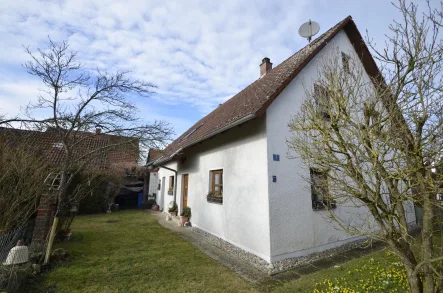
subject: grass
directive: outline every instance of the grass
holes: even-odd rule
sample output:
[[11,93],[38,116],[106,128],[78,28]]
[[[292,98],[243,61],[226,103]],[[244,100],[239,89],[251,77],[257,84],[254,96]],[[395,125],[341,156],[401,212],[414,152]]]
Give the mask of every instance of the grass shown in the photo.
[[285,278],[285,272],[269,284],[264,283],[252,285],[204,254],[191,244],[180,237],[175,233],[159,225],[154,217],[143,211],[125,211],[112,214],[76,217],[73,225],[74,237],[70,242],[60,243],[56,246],[66,248],[70,254],[70,261],[58,266],[42,277],[31,292],[258,292],[262,291],[283,292],[334,292],[338,293],[367,292],[407,292],[403,269],[396,258],[386,250],[380,251],[294,279],[294,271],[286,274],[291,278]]
[[340,293],[353,293],[360,292],[383,293],[387,292],[394,293],[408,293],[406,276],[405,272],[397,257],[386,249],[333,266],[305,276],[295,280],[289,280],[276,289],[275,292],[283,293],[284,292],[302,292],[327,293],[331,292]]
[[257,292],[255,288],[226,268],[199,251],[196,247],[184,240],[175,233],[160,226],[152,216],[145,212],[139,211],[124,211],[113,214],[109,214],[89,216],[80,216],[75,219],[72,228],[74,236],[72,241],[60,244],[56,246],[66,248],[70,254],[71,261],[50,271],[32,291],[49,292],[209,292]]

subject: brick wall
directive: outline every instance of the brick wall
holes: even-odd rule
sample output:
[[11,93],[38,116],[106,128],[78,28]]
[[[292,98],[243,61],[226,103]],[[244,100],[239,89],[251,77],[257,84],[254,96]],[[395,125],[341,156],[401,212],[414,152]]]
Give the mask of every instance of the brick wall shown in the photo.
[[52,195],[50,192],[41,196],[40,202],[38,207],[36,220],[34,229],[33,234],[31,247],[36,250],[42,249],[45,246],[52,222],[56,200],[56,195]]

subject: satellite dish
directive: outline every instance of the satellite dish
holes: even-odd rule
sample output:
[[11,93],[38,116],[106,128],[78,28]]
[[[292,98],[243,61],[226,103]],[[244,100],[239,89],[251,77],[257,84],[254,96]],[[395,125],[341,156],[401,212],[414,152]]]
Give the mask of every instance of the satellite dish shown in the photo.
[[319,32],[320,28],[319,24],[317,22],[309,20],[309,21],[301,25],[299,29],[299,35],[303,37],[308,39],[309,43],[311,41],[312,37],[313,36],[317,34]]

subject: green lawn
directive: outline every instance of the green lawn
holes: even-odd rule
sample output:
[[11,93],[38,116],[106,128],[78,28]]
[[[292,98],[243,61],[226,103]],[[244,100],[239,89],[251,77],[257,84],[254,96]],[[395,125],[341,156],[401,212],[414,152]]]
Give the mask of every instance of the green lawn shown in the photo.
[[383,250],[333,266],[327,269],[321,270],[311,274],[302,276],[298,279],[285,282],[274,291],[280,293],[287,292],[344,293],[364,293],[368,292],[375,293],[405,293],[409,292],[407,288],[406,274],[398,258],[384,248]]
[[199,251],[196,247],[184,240],[175,233],[159,225],[153,216],[141,211],[123,211],[119,213],[89,216],[80,216],[75,219],[72,228],[74,236],[72,241],[56,245],[68,249],[72,260],[68,263],[51,271],[38,286],[42,292],[46,292],[49,287],[51,292],[257,292],[252,286],[229,270]]
[[261,284],[252,285],[204,254],[190,243],[183,239],[175,233],[159,225],[154,217],[147,212],[137,211],[123,211],[119,213],[77,217],[73,224],[74,238],[69,242],[62,243],[56,246],[66,248],[70,254],[70,261],[58,266],[42,277],[32,292],[212,292],[335,292],[406,292],[405,287],[404,273],[396,258],[388,252],[384,250],[356,259],[295,279],[294,272],[283,273],[273,281],[266,280]]

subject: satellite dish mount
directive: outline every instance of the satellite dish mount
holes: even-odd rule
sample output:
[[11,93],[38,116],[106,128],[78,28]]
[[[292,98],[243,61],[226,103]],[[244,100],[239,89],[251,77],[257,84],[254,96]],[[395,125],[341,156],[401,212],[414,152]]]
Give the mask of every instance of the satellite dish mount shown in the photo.
[[312,36],[316,35],[319,32],[320,28],[319,24],[317,22],[309,20],[309,21],[301,25],[299,29],[299,35],[303,37],[308,39],[308,42],[310,42],[312,38]]

